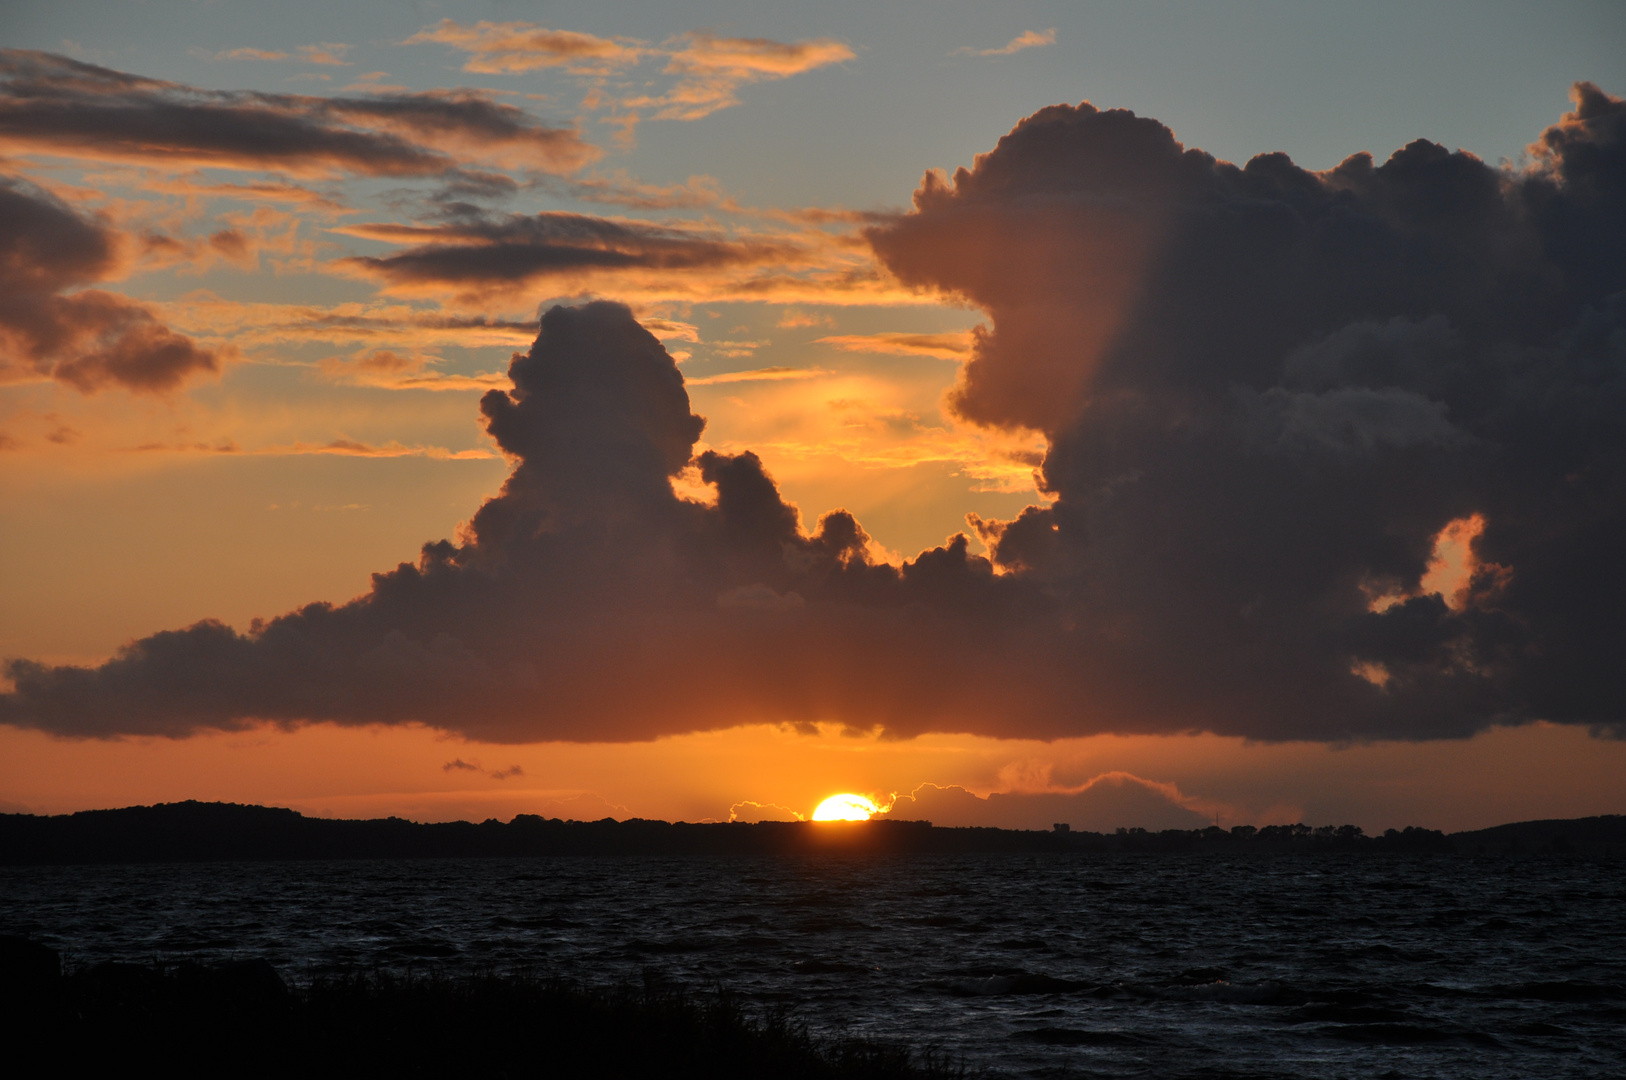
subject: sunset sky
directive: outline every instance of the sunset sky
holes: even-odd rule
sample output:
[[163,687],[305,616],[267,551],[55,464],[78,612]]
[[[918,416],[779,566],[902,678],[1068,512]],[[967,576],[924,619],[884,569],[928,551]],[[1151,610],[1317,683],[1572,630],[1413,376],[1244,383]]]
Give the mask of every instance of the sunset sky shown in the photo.
[[51,813],[192,798],[273,804],[329,816],[788,819],[843,791],[939,824],[1187,827],[1298,822],[1467,829],[1513,820],[1626,812],[1626,22],[1619,4],[238,3],[20,1],[0,25],[0,711],[0,811]]

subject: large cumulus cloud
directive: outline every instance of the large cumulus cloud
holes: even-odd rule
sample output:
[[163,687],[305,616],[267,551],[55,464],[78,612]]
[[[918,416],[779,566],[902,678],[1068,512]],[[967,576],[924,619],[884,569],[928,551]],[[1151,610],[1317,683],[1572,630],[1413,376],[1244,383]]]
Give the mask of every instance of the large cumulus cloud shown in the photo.
[[[939,729],[1046,738],[1100,732],[1209,730],[1265,738],[1439,737],[1532,718],[1607,725],[1622,721],[1626,410],[1626,106],[1584,86],[1575,112],[1543,136],[1530,169],[1509,172],[1419,141],[1379,165],[1362,155],[1319,175],[1272,154],[1237,168],[1183,147],[1157,122],[1086,106],[1043,109],[952,181],[930,176],[912,213],[869,234],[878,254],[904,279],[960,294],[990,312],[953,405],[979,423],[1039,428],[1052,440],[1042,475],[1057,500],[1009,522],[975,521],[995,559],[972,556],[963,536],[897,567],[875,563],[858,521],[837,510],[806,531],[753,454],[691,456],[701,431],[672,358],[617,304],[552,309],[533,348],[510,367],[514,390],[481,400],[487,427],[516,468],[458,541],[433,543],[348,605],[314,605],[239,633],[215,622],[148,637],[94,670],[12,661],[0,721],[74,735],[183,732],[259,721],[423,722],[489,739],[623,739],[757,721],[836,721],[905,735]],[[1469,577],[1447,597],[1424,586],[1437,535],[1473,538]],[[716,499],[704,505],[675,496],[671,479],[692,467]]]
[[[979,523],[1001,563],[1046,586],[1077,619],[1079,663],[1098,669],[1090,702],[1127,726],[1168,726],[1177,716],[1220,730],[1274,737],[1465,734],[1497,719],[1618,724],[1626,705],[1626,459],[1626,104],[1580,83],[1574,112],[1540,138],[1527,170],[1504,170],[1422,140],[1378,163],[1359,153],[1327,173],[1306,172],[1278,153],[1236,167],[1179,144],[1167,127],[1127,112],[1056,106],[1033,115],[953,180],[928,174],[911,215],[870,235],[882,258],[905,279],[963,295],[993,316],[952,398],[960,414],[985,423],[1040,428],[1053,440],[1043,477],[1058,501],[1011,522]],[[1468,586],[1449,598],[1420,588],[1437,536],[1452,520],[1480,523]]]
[[[12,692],[0,698],[0,721],[73,735],[178,734],[254,721],[423,722],[492,739],[626,739],[754,721],[840,721],[908,733],[943,724],[973,727],[1015,702],[1023,715],[1046,715],[1040,652],[1048,632],[1042,599],[1017,578],[1001,578],[960,539],[899,569],[870,560],[867,537],[851,515],[833,511],[807,534],[754,455],[693,454],[704,421],[693,414],[675,362],[624,306],[602,302],[547,312],[534,348],[511,364],[512,392],[490,391],[480,403],[489,432],[517,464],[502,491],[474,514],[461,541],[427,544],[418,563],[375,576],[371,593],[343,606],[315,604],[239,633],[214,621],[142,639],[96,670],[11,661]],[[678,498],[671,479],[691,466],[716,493],[712,506]],[[992,618],[1008,625],[1008,634],[977,642]]]

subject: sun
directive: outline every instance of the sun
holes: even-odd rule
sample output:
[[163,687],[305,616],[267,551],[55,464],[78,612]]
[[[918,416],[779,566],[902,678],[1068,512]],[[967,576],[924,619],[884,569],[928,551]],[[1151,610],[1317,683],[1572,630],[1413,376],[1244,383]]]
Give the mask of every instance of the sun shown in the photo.
[[831,796],[823,801],[812,814],[812,821],[860,821],[867,820],[874,814],[879,812],[879,807],[870,799],[850,792]]

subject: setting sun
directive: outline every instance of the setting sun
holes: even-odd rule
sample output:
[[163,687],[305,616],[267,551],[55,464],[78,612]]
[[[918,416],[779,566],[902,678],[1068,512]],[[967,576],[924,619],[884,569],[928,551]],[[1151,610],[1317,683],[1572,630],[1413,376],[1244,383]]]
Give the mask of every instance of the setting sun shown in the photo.
[[815,821],[860,821],[867,820],[880,810],[875,803],[864,796],[848,793],[844,793],[829,797],[818,806],[811,817]]

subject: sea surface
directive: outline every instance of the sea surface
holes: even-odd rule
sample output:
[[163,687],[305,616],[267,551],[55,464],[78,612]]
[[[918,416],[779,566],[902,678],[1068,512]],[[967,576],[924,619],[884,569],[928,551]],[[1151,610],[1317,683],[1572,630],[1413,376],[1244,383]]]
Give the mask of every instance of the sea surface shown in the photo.
[[1575,858],[1527,859],[1327,855],[1271,856],[931,856],[360,861],[0,868],[0,932],[26,934],[61,950],[71,966],[111,959],[166,963],[266,956],[294,983],[335,971],[529,972],[604,984],[662,981],[732,991],[757,1006],[788,1009],[814,1029],[935,1048],[995,1077],[1626,1077],[1626,864]]

